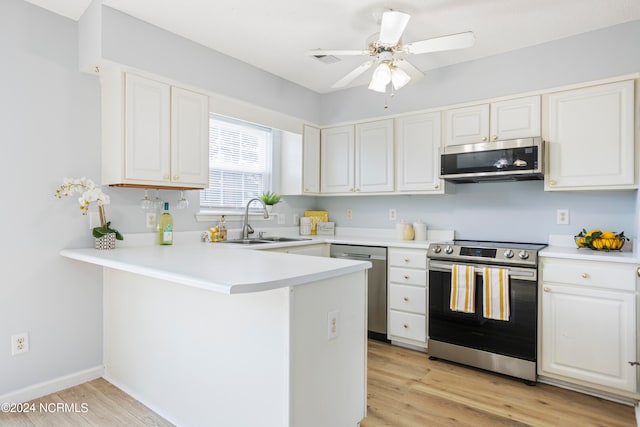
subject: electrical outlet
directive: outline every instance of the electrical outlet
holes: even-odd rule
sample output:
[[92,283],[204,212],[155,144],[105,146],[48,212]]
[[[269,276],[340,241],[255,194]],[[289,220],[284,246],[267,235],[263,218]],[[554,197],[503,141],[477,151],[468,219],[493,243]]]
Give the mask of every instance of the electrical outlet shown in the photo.
[[17,334],[11,336],[11,354],[16,355],[28,352],[29,351],[29,347],[28,332]]
[[327,323],[328,331],[327,329],[328,335],[328,340],[334,339],[338,337],[339,311],[335,310],[337,311],[332,311],[328,312]]
[[299,225],[300,220],[300,216],[298,214],[294,214],[293,217],[293,221],[294,225]]
[[390,210],[389,208],[389,220],[394,221],[397,219],[396,210],[395,208],[391,208]]
[[346,211],[346,216],[348,220],[352,220],[353,216],[352,209],[350,208],[349,207]]
[[147,212],[146,215],[146,228],[155,228],[156,226],[156,219],[157,221],[156,213],[154,212]]
[[557,224],[562,225],[568,225],[569,223],[569,210],[567,209],[558,209],[557,212]]

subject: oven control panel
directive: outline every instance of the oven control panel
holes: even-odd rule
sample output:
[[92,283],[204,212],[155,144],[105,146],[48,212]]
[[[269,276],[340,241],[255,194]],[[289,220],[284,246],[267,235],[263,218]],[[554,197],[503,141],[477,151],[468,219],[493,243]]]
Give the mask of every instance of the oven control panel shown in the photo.
[[434,259],[439,259],[448,260],[456,262],[473,262],[512,265],[537,266],[537,252],[545,246],[537,244],[513,244],[511,245],[488,242],[472,242],[475,244],[466,244],[463,242],[453,242],[451,243],[435,243],[430,245],[428,251],[428,257]]

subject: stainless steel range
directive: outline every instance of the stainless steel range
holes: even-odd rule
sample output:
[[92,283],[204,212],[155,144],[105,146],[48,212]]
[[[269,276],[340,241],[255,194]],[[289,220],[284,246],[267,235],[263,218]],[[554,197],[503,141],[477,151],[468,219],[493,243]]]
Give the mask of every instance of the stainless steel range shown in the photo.
[[[447,244],[430,244],[428,251],[428,297],[429,304],[428,327],[429,331],[428,351],[430,358],[438,358],[489,370],[523,379],[532,385],[536,380],[538,251],[547,245],[517,243],[457,240]],[[502,321],[487,315],[484,307],[494,309],[496,299],[491,299],[497,282],[496,277],[501,277],[500,282],[503,298],[499,300],[499,305],[506,309],[502,314]],[[459,299],[460,286],[466,293],[471,310],[464,310],[453,303]],[[461,269],[466,273],[463,284],[458,283]]]

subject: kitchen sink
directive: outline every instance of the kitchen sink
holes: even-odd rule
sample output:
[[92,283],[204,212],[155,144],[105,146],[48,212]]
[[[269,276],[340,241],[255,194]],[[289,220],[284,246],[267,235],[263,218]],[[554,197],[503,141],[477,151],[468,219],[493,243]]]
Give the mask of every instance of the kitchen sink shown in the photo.
[[271,236],[267,237],[248,239],[239,239],[227,240],[222,243],[226,243],[247,244],[247,245],[254,244],[276,243],[281,242],[290,242],[312,240],[309,238],[285,237]]

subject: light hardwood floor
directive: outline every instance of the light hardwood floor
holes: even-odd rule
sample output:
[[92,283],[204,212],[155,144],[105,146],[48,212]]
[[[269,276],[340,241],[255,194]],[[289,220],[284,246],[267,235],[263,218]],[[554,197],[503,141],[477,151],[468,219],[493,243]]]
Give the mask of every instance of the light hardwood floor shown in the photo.
[[[362,422],[361,427],[391,426],[395,427],[450,426],[496,427],[503,426],[577,426],[636,427],[634,408],[544,384],[531,387],[519,380],[441,361],[430,361],[425,354],[370,340],[368,366],[368,417]],[[41,403],[52,408],[54,403],[65,403],[77,406],[78,413],[60,412],[49,413],[38,411],[21,414],[0,413],[0,427],[43,426],[148,426],[167,427],[172,425],[103,379],[98,379],[33,401],[37,409]],[[82,402],[87,404],[87,411],[82,413]]]

